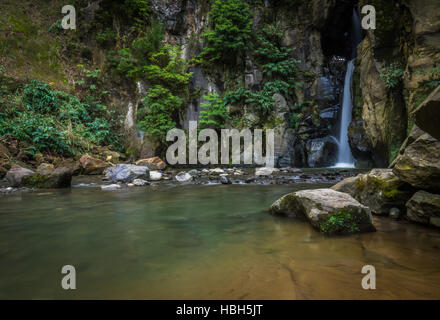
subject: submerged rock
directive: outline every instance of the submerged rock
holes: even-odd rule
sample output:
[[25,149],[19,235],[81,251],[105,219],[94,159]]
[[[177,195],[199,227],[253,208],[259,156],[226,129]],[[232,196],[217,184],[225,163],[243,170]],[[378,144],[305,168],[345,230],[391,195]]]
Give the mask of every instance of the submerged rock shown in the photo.
[[164,170],[167,166],[165,162],[163,161],[158,157],[151,157],[153,158],[142,159],[136,162],[136,165],[141,166],[146,166],[151,170]]
[[440,227],[440,195],[436,194],[429,193],[424,191],[419,191],[406,203],[407,211],[407,218],[411,221],[433,226]]
[[296,218],[305,218],[316,228],[321,232],[329,235],[338,234],[348,234],[360,232],[370,232],[375,230],[371,213],[369,208],[361,204],[348,194],[329,189],[317,189],[315,190],[306,190],[288,194],[278,200],[270,207],[269,212],[274,215],[278,215]]
[[148,167],[144,166],[139,166],[128,164],[119,164],[114,167],[108,168],[105,177],[114,182],[125,182],[125,183],[133,181],[135,179],[149,179],[150,176]]
[[88,155],[84,155],[79,159],[84,174],[89,175],[99,175],[103,174],[104,171],[108,165],[107,163],[99,159],[92,157]]
[[186,172],[181,172],[175,176],[176,180],[179,182],[185,182],[192,181],[193,177],[193,176]]
[[391,169],[374,169],[366,174],[361,174],[355,177],[351,177],[343,180],[332,187],[332,189],[340,192],[344,192],[349,194],[362,204],[369,207],[374,214],[381,215],[389,215],[391,208],[395,207],[404,210],[406,202],[411,197],[415,190],[409,185],[395,176]]

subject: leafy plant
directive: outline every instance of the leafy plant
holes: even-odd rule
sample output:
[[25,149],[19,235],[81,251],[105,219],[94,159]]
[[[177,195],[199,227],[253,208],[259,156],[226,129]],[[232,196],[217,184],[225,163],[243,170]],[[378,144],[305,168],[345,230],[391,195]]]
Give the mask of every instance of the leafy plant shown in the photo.
[[138,118],[141,119],[138,124],[141,129],[145,130],[146,134],[155,140],[160,142],[165,143],[166,134],[170,130],[176,128],[176,121],[178,120],[179,112],[183,104],[183,100],[179,97],[173,95],[171,91],[159,85],[157,85],[152,88],[150,88],[147,95],[142,102],[142,106],[138,111]]
[[222,98],[220,98],[218,94],[210,94],[204,97],[207,101],[207,103],[202,103],[201,106],[202,108],[200,112],[199,123],[199,127],[202,129],[206,128],[221,129],[225,127],[226,121],[229,117],[228,109],[226,104]]
[[391,63],[388,67],[381,68],[379,76],[385,81],[387,87],[389,88],[393,88],[397,86],[400,82],[402,80],[403,74],[403,70],[400,63],[396,62],[395,63]]
[[359,231],[359,228],[357,224],[355,219],[352,214],[343,210],[339,210],[334,212],[327,221],[326,221],[320,225],[320,230],[324,233],[328,234],[347,233],[351,233]]
[[249,5],[244,0],[215,0],[209,13],[211,25],[211,29],[204,33],[203,36],[207,43],[200,56],[203,61],[213,63],[220,61],[229,61],[238,55],[242,54],[250,47],[252,19]]

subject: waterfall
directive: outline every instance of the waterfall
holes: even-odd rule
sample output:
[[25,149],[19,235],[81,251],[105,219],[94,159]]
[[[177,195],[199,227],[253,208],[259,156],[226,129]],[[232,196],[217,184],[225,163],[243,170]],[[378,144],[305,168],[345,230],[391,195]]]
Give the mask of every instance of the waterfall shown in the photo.
[[334,167],[347,168],[354,168],[354,161],[348,140],[348,128],[352,120],[352,107],[353,109],[351,89],[352,79],[354,68],[354,64],[357,54],[357,47],[360,42],[362,37],[361,32],[360,20],[358,12],[354,7],[353,11],[352,22],[352,41],[353,45],[352,52],[352,59],[347,64],[347,69],[345,77],[343,95],[342,112],[340,126],[338,162]]
[[347,68],[344,85],[343,98],[342,111],[340,127],[339,146],[338,163],[334,166],[339,167],[354,167],[354,163],[349,144],[348,139],[348,127],[351,122],[352,118],[352,106],[351,87],[351,83],[352,77],[354,70],[354,60],[350,60],[347,65]]

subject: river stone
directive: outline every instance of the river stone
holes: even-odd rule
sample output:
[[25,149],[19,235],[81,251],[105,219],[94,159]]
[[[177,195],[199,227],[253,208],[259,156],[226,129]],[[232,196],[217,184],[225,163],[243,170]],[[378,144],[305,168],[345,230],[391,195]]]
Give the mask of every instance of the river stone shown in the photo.
[[415,191],[411,186],[397,178],[391,169],[374,169],[366,174],[361,174],[355,177],[351,177],[343,180],[331,188],[336,191],[348,193],[358,201],[364,205],[369,207],[374,214],[381,215],[388,215],[392,207],[404,210],[406,203]]
[[429,191],[440,192],[440,141],[426,133],[425,133],[407,147],[404,152],[399,158],[395,164],[393,171],[398,178],[410,184],[416,188]]
[[142,179],[134,179],[132,185],[135,186],[143,186],[151,184],[147,181]]
[[105,191],[112,191],[121,189],[121,186],[118,184],[112,184],[110,185],[105,185],[101,186],[101,189]]
[[275,168],[266,167],[262,167],[260,168],[256,168],[255,171],[255,176],[267,176],[279,171],[279,169]]
[[433,226],[440,227],[440,195],[436,194],[429,193],[424,191],[419,191],[406,203],[407,211],[407,218],[411,221]]
[[149,180],[154,181],[158,181],[162,179],[162,173],[159,171],[150,171],[150,176]]
[[20,167],[16,167],[11,169],[6,173],[6,178],[9,183],[12,187],[17,187],[21,186],[23,177],[34,175],[35,173],[34,171],[24,168]]
[[220,177],[220,182],[223,184],[230,184],[232,183],[227,176],[223,175]]
[[84,155],[79,159],[84,174],[89,175],[100,175],[104,172],[105,168],[109,165],[107,163],[99,159],[92,157],[88,155]]
[[360,232],[370,232],[375,230],[370,209],[360,203],[348,194],[329,189],[317,189],[315,190],[305,190],[285,195],[274,203],[269,210],[270,214],[298,218],[305,218],[319,231],[330,235],[335,234],[348,234]]
[[136,165],[141,166],[146,166],[151,170],[164,170],[167,166],[165,162],[163,161],[158,157],[151,157],[153,158],[142,159],[137,161],[136,164]]
[[224,170],[220,168],[216,168],[212,169],[209,169],[209,172],[213,174],[223,174],[224,172]]
[[21,184],[26,187],[31,188],[45,188],[49,189],[60,188],[67,188],[71,187],[72,176],[72,172],[69,168],[65,167],[61,167],[51,170],[50,167],[39,168],[36,174],[24,176]]
[[179,182],[187,182],[192,180],[193,178],[194,177],[189,174],[190,173],[185,172],[181,172],[175,176],[176,180]]
[[144,166],[139,166],[128,164],[119,164],[114,167],[108,168],[105,176],[109,179],[114,182],[123,182],[125,183],[133,181],[135,179],[149,179],[149,171],[148,167]]

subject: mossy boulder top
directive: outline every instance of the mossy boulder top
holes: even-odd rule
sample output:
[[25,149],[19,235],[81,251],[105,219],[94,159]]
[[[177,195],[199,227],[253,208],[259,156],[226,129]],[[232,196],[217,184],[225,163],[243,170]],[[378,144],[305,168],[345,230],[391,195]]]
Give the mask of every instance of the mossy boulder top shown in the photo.
[[414,193],[415,191],[413,187],[401,180],[393,173],[392,169],[374,169],[367,173],[345,179],[331,188],[336,191],[348,193],[358,201],[364,205],[369,207],[374,214],[381,215],[388,215],[392,208],[398,208],[401,210],[405,210],[405,204]]
[[338,234],[346,234],[375,231],[373,220],[370,209],[360,203],[348,194],[329,189],[318,189],[314,190],[305,190],[285,195],[274,203],[272,205],[269,210],[270,214],[303,219],[306,219],[316,228],[321,232],[329,235]]

